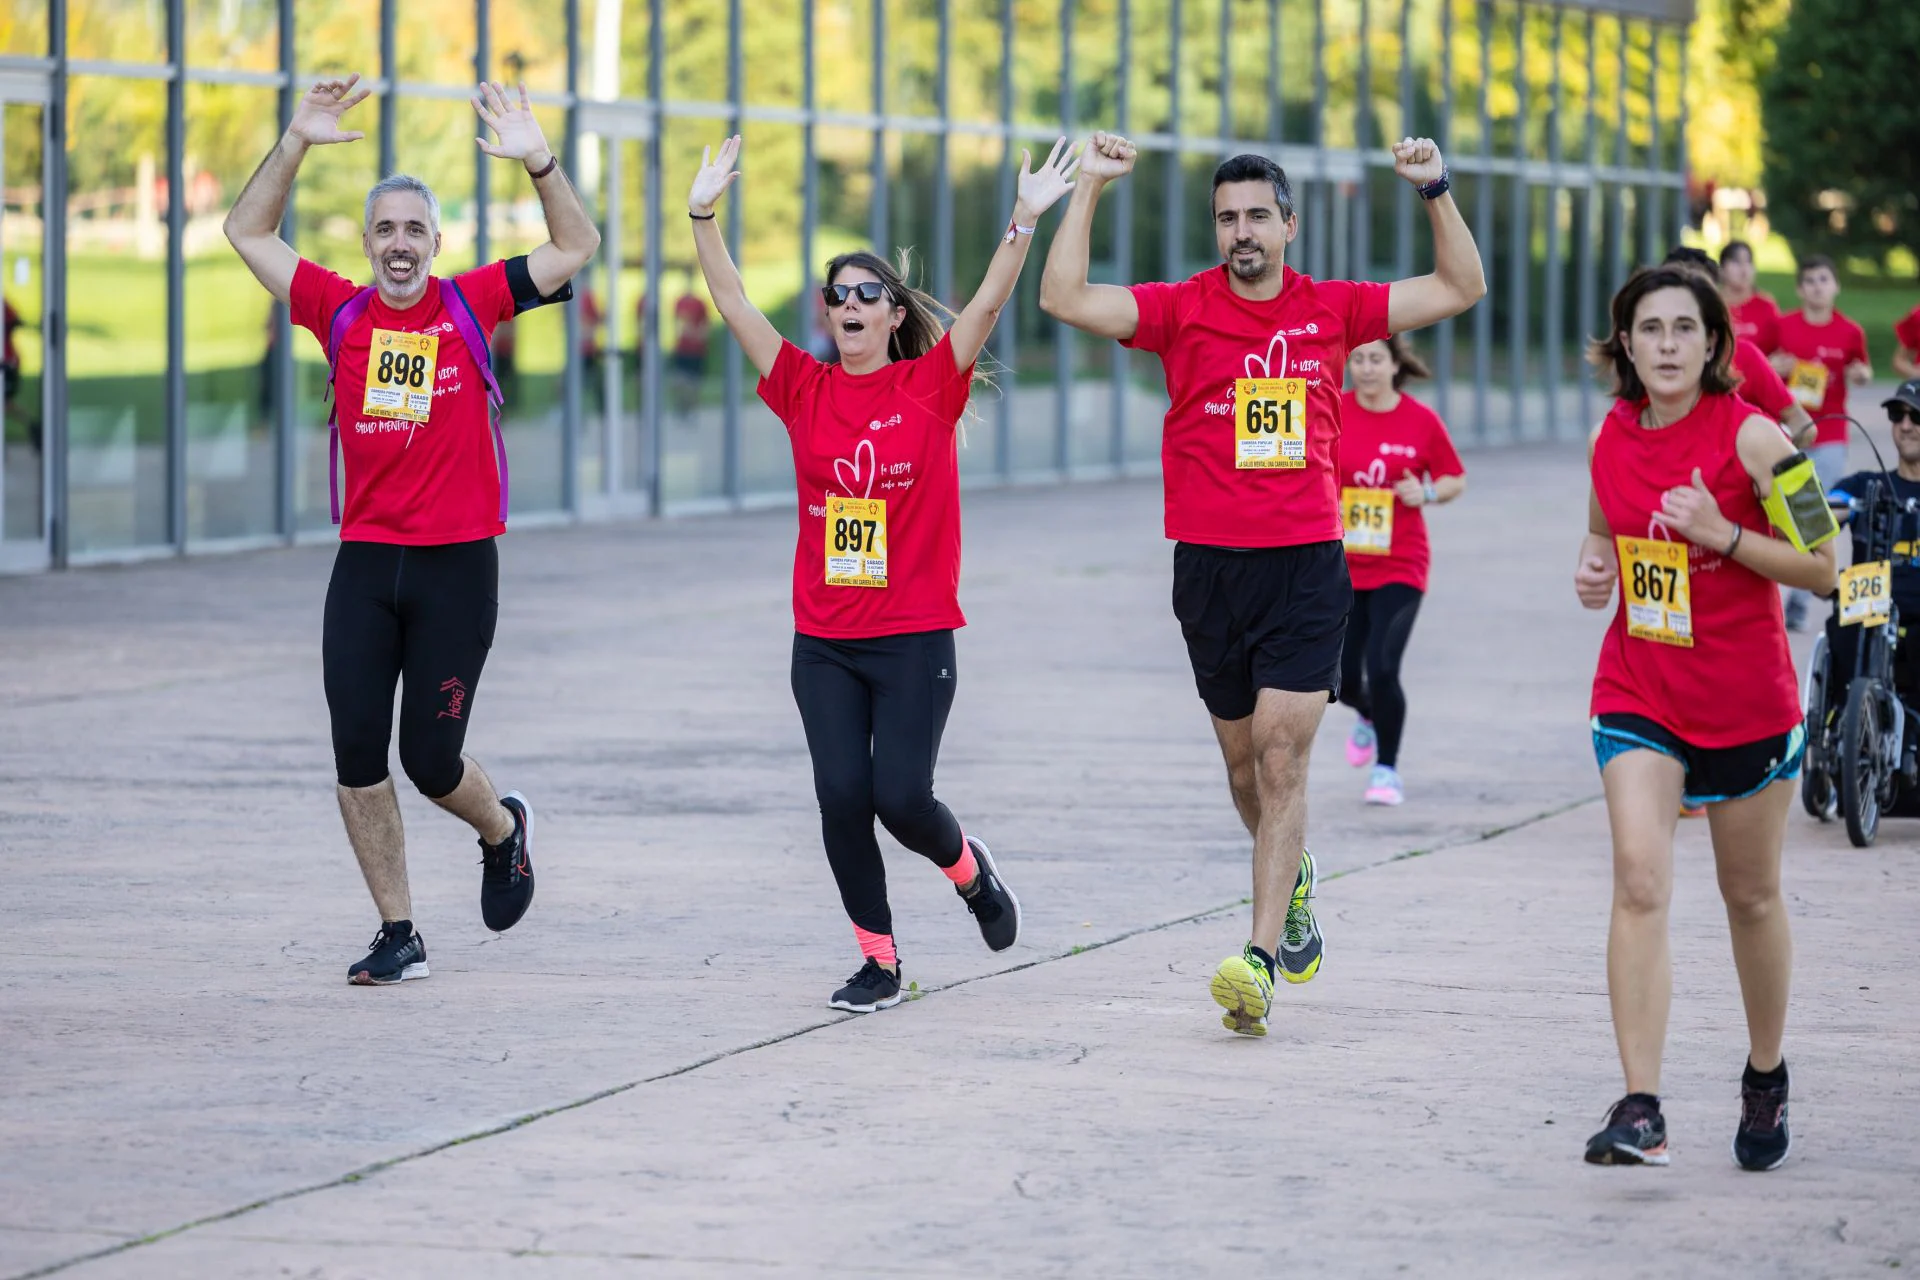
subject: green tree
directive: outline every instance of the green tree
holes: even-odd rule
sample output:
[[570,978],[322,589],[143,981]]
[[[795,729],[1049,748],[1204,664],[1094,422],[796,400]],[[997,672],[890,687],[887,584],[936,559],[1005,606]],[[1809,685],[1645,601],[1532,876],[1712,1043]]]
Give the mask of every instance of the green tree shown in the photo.
[[1883,5],[1874,0],[1796,0],[1777,37],[1775,59],[1760,81],[1766,137],[1764,156],[1769,213],[1774,223],[1798,248],[1864,256],[1884,262],[1890,251],[1902,247],[1920,254],[1920,96],[1914,89],[1916,63],[1920,63],[1920,4]]

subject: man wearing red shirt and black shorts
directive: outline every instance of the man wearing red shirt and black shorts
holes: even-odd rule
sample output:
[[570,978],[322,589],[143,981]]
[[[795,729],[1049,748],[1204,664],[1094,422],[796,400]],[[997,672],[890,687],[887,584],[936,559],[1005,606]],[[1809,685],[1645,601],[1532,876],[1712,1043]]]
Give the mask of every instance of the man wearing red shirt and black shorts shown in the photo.
[[1284,265],[1285,249],[1299,231],[1289,182],[1279,166],[1258,154],[1231,157],[1214,174],[1210,210],[1223,263],[1177,284],[1095,285],[1087,281],[1092,214],[1103,185],[1132,171],[1136,148],[1123,137],[1096,132],[1085,148],[1071,202],[1051,247],[1041,290],[1041,308],[1065,323],[1162,357],[1171,403],[1162,434],[1167,536],[1175,540],[1173,598],[1202,700],[1212,715],[1236,808],[1255,840],[1252,940],[1218,967],[1211,988],[1229,1030],[1263,1036],[1277,968],[1289,982],[1306,982],[1317,972],[1323,948],[1310,905],[1315,889],[1314,862],[1304,851],[1306,778],[1312,740],[1338,683],[1351,589],[1343,548],[1334,457],[1340,431],[1340,379],[1350,348],[1463,313],[1486,292],[1477,249],[1451,196],[1442,157],[1431,140],[1408,138],[1395,145],[1396,170],[1425,195],[1438,263],[1434,274],[1391,284],[1312,280]]
[[354,77],[319,82],[301,101],[284,135],[250,181],[226,220],[227,236],[255,275],[327,349],[346,481],[341,543],[325,606],[322,652],[342,817],[383,924],[367,955],[349,966],[350,982],[377,986],[428,975],[423,938],[413,927],[400,812],[387,758],[396,682],[402,679],[399,756],[417,789],[476,829],[483,853],[482,915],[489,928],[504,931],[519,920],[532,900],[531,811],[519,793],[498,796],[484,771],[462,749],[498,612],[497,536],[505,530],[508,478],[503,440],[488,419],[499,398],[486,346],[494,328],[524,310],[571,296],[568,282],[598,247],[598,233],[545,141],[523,89],[512,107],[500,85],[481,85],[472,104],[498,141],[479,144],[490,156],[523,161],[541,197],[551,239],[531,253],[442,280],[430,274],[440,244],[438,203],[424,183],[402,174],[385,178],[368,193],[363,243],[376,283],[365,289],[299,256],[277,233],[296,172],[309,146],[356,141],[364,134],[340,130],[341,116],[367,96]]

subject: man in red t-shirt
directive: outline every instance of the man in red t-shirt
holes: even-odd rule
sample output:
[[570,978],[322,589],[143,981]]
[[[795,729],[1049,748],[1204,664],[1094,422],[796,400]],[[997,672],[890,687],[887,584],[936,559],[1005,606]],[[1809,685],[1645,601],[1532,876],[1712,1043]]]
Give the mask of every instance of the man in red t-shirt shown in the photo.
[[498,614],[498,553],[507,507],[505,446],[490,418],[488,341],[496,327],[531,307],[571,297],[568,282],[598,247],[598,233],[548,146],[521,87],[517,106],[496,83],[479,86],[472,105],[498,141],[478,143],[492,157],[522,161],[540,194],[551,239],[531,253],[442,280],[430,272],[441,247],[438,202],[426,184],[402,174],[382,179],[367,195],[363,244],[375,281],[365,289],[301,257],[277,235],[295,176],[309,147],[356,141],[365,135],[340,129],[342,115],[368,96],[353,77],[321,81],[302,98],[283,136],[249,182],[227,218],[225,232],[254,275],[327,350],[347,481],[341,542],[325,604],[322,653],[341,814],[383,924],[367,955],[348,967],[351,983],[380,985],[428,976],[424,941],[413,926],[400,812],[388,761],[396,682],[402,680],[399,750],[403,767],[420,792],[476,829],[483,853],[482,917],[490,929],[503,930],[518,922],[532,899],[531,811],[517,791],[500,797],[479,765],[463,754],[466,727]]
[[1728,242],[1720,252],[1718,273],[1722,294],[1729,305],[1736,337],[1750,342],[1769,355],[1777,345],[1776,325],[1781,311],[1772,297],[1755,289],[1756,270],[1752,248],[1747,242],[1735,239]]
[[1896,347],[1892,360],[1893,367],[1897,376],[1904,380],[1920,378],[1920,306],[1894,325]]
[[1321,938],[1309,903],[1315,892],[1314,862],[1304,851],[1306,778],[1313,737],[1336,689],[1352,592],[1343,547],[1335,465],[1342,373],[1350,348],[1463,313],[1486,292],[1479,254],[1448,188],[1448,173],[1435,144],[1410,137],[1393,146],[1397,172],[1425,196],[1437,265],[1434,274],[1390,284],[1312,280],[1284,264],[1299,227],[1288,177],[1268,157],[1241,154],[1222,163],[1213,177],[1210,213],[1223,263],[1177,284],[1095,285],[1087,280],[1094,208],[1104,185],[1132,171],[1136,148],[1120,136],[1098,132],[1086,144],[1072,200],[1052,243],[1041,288],[1041,308],[1067,324],[1161,356],[1170,397],[1162,448],[1166,535],[1175,541],[1173,596],[1200,696],[1212,715],[1236,807],[1254,839],[1254,912],[1250,944],[1218,967],[1211,988],[1229,1030],[1264,1035],[1276,970],[1290,982],[1309,981],[1321,963]]

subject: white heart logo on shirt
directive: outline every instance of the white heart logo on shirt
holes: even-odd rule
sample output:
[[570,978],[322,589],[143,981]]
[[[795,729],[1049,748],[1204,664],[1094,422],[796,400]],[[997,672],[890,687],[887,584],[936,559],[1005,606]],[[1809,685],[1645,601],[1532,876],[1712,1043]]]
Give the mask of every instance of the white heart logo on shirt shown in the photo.
[[[855,449],[852,460],[841,458],[834,461],[835,478],[846,488],[847,496],[866,498],[871,496],[871,490],[877,471],[874,446],[870,439],[861,439]],[[861,485],[864,475],[864,487],[856,493],[856,489]]]
[[[1249,353],[1244,360],[1245,377],[1256,378],[1285,376],[1288,358],[1288,346],[1284,333],[1276,332],[1270,340],[1265,358]],[[1280,353],[1280,370],[1278,374],[1273,373],[1273,358],[1276,346]]]
[[1387,469],[1383,458],[1377,458],[1363,471],[1355,471],[1354,476],[1355,484],[1361,487],[1386,488]]

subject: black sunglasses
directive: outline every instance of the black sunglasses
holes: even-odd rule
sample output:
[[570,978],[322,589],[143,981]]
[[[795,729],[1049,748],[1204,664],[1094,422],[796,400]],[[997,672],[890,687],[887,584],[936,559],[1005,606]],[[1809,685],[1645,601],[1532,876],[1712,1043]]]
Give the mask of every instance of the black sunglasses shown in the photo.
[[828,307],[838,307],[844,305],[850,296],[857,296],[861,302],[871,304],[890,296],[886,285],[878,281],[864,281],[851,285],[837,283],[823,286],[821,292]]
[[1886,409],[1890,423],[1897,425],[1903,422],[1912,422],[1916,427],[1920,427],[1920,410],[1898,403],[1889,405]]

